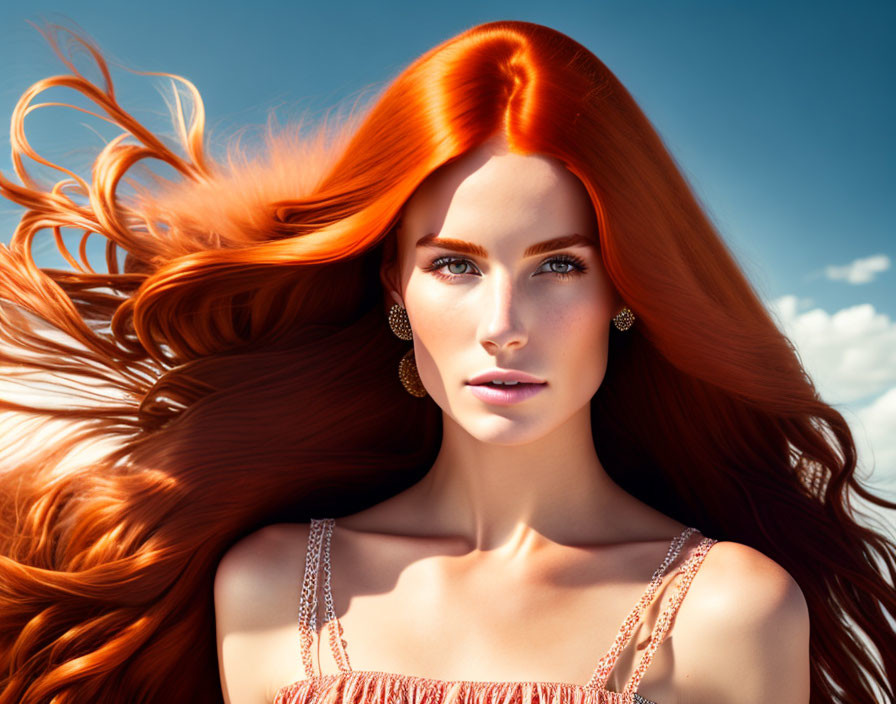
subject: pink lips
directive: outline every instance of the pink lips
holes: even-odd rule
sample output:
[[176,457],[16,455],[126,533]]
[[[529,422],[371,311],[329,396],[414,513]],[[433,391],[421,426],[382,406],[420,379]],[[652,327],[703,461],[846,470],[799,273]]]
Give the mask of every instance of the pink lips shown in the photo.
[[478,385],[468,384],[469,389],[474,396],[485,402],[497,405],[511,405],[527,399],[537,394],[544,389],[547,384],[520,383],[520,384],[500,388],[483,384]]
[[476,385],[493,381],[515,381],[525,383],[533,383],[538,384],[545,383],[545,380],[522,371],[510,369],[492,368],[481,372],[475,375],[467,381],[467,383]]

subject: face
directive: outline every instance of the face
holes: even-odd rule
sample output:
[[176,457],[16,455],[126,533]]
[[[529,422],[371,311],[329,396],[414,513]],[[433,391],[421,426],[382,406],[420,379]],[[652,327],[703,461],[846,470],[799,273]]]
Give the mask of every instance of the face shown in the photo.
[[[405,306],[413,333],[413,348],[419,375],[428,394],[451,419],[479,439],[504,444],[530,442],[558,427],[577,412],[590,412],[588,406],[606,371],[609,325],[623,305],[601,263],[594,209],[583,184],[555,158],[509,153],[502,139],[494,139],[429,176],[406,204],[397,233],[397,260],[380,271],[390,307],[393,301]],[[547,382],[537,394],[510,405],[500,405],[478,398],[467,382],[478,373],[496,368],[526,372]],[[527,252],[545,241],[572,235],[581,237],[553,251]]]

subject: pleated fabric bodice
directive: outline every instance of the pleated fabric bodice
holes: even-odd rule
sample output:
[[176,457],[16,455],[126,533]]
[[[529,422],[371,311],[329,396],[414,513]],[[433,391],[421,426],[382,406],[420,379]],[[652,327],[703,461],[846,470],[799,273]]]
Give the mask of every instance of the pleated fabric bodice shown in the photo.
[[[306,679],[284,686],[277,693],[273,704],[658,704],[638,694],[636,690],[658,647],[663,641],[692,581],[710,548],[718,541],[703,536],[680,566],[673,579],[678,579],[677,587],[667,606],[656,620],[648,645],[633,673],[620,693],[605,688],[610,674],[620,654],[631,639],[644,612],[652,602],[665,575],[692,534],[701,534],[696,528],[688,527],[672,540],[665,558],[655,571],[647,587],[622,624],[610,648],[598,662],[589,681],[585,684],[533,681],[475,681],[443,680],[379,671],[351,669],[341,625],[335,615],[330,580],[330,542],[335,518],[311,519],[299,615],[299,636]],[[333,674],[317,674],[312,663],[312,644],[317,633],[316,620],[318,597],[318,585],[322,580],[326,619],[331,650],[340,671]]]

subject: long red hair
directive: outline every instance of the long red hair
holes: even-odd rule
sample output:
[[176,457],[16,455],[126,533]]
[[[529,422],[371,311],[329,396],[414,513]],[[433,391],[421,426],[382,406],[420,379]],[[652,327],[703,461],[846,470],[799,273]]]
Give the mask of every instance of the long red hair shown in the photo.
[[[602,258],[610,279],[638,320],[625,334],[611,329],[608,369],[592,404],[594,444],[609,475],[634,496],[717,539],[748,544],[782,565],[800,585],[811,613],[811,701],[870,702],[895,693],[895,544],[882,532],[856,521],[855,497],[896,510],[858,481],[854,440],[842,415],[820,398],[790,342],[777,327],[647,118],[614,74],[586,48],[558,31],[528,22],[502,21],[475,26],[431,49],[408,66],[369,104],[334,123],[267,128],[264,142],[251,148],[234,141],[223,158],[209,156],[200,95],[190,82],[168,73],[178,89],[174,141],[154,134],[118,104],[106,61],[88,38],[52,25],[42,31],[71,72],[37,82],[21,97],[12,119],[13,162],[19,183],[0,176],[0,193],[26,209],[8,247],[0,245],[0,360],[8,383],[48,374],[74,398],[47,404],[4,395],[0,407],[11,414],[0,462],[0,704],[144,702],[220,703],[212,587],[216,564],[229,545],[266,523],[352,513],[420,480],[435,458],[441,437],[441,412],[431,399],[409,396],[398,379],[397,364],[407,347],[389,331],[378,267],[395,253],[394,228],[403,205],[427,175],[502,130],[514,151],[556,156],[585,184],[597,214]],[[45,160],[26,142],[23,121],[37,95],[56,85],[76,90],[123,132],[99,151],[88,179]],[[64,235],[75,231],[107,238],[105,270],[67,250]],[[37,268],[31,254],[32,239],[51,232],[70,269]],[[103,80],[89,81],[59,47],[59,30],[90,55]],[[26,170],[24,156],[61,171],[63,180],[44,186]],[[164,162],[167,177],[143,168],[146,159]],[[26,453],[17,443],[39,438]],[[71,453],[93,447],[89,460]]]

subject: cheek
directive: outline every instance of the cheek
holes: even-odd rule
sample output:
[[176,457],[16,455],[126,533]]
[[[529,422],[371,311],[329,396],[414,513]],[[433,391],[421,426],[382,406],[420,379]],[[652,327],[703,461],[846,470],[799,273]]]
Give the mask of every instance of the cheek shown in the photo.
[[451,291],[449,286],[433,284],[424,280],[416,281],[412,278],[405,292],[405,297],[409,310],[413,310],[414,315],[411,321],[414,338],[413,342],[416,362],[420,376],[437,397],[441,377],[452,378],[470,371],[455,368],[467,355],[475,338],[476,323],[475,308],[470,305],[470,299]]
[[605,352],[609,334],[608,325],[609,320],[606,306],[599,301],[580,299],[579,300],[557,310],[554,314],[545,317],[541,337],[551,341],[559,352],[578,358],[600,356]]
[[578,389],[587,394],[593,394],[600,385],[606,370],[608,346],[612,313],[612,303],[604,293],[595,289],[587,294],[572,298],[557,306],[553,315],[544,317],[544,325],[540,334],[541,346],[553,360],[554,373],[562,376],[568,389]]
[[543,311],[541,316],[547,324],[568,334],[578,337],[593,338],[594,333],[600,331],[609,323],[612,316],[612,295],[607,286],[605,278],[596,272],[575,284],[560,286],[552,292],[552,297],[544,296],[538,305],[543,308],[549,308],[549,311]]
[[[526,316],[532,321],[529,331],[530,342],[540,339],[562,340],[564,344],[585,345],[607,339],[609,324],[613,314],[610,296],[602,280],[594,279],[581,286],[574,285],[541,291],[534,289]],[[470,341],[475,335],[485,311],[481,302],[472,291],[459,285],[448,285],[412,277],[405,292],[406,303],[415,313],[411,322],[417,342],[433,350]]]
[[[560,373],[592,381],[592,375],[603,375],[613,305],[603,279],[596,277],[580,285],[556,283],[555,288],[535,289],[525,311],[518,311],[529,321],[527,351],[526,356],[533,356],[532,363],[559,364]],[[414,332],[417,363],[421,373],[429,377],[439,373],[429,368],[435,365],[441,367],[449,374],[453,358],[462,359],[475,346],[477,335],[485,309],[472,288],[430,280],[424,276],[411,276],[405,291],[406,304],[415,313],[411,323]]]
[[469,335],[475,326],[474,313],[475,307],[471,305],[471,298],[462,296],[459,291],[453,293],[447,285],[434,285],[430,282],[422,281],[415,285],[410,285],[406,293],[407,304],[414,312],[414,318],[411,322],[417,341],[429,347],[438,347],[441,342],[447,344],[453,339],[461,339],[465,334]]

